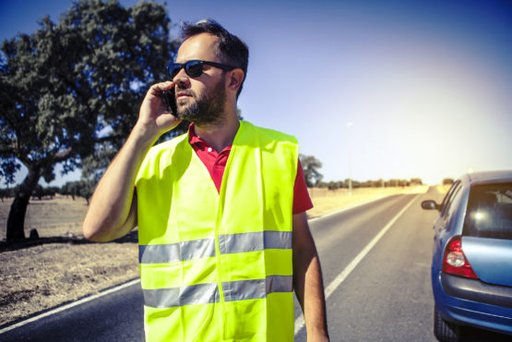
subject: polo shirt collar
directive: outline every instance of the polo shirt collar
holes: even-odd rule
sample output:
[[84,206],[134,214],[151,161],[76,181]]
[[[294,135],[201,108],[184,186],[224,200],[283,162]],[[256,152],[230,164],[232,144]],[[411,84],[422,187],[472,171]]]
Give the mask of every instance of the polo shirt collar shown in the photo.
[[[197,135],[195,131],[195,127],[194,123],[189,124],[188,135],[189,144],[194,147],[196,151],[199,150],[204,150],[210,148],[212,148],[210,144]],[[225,147],[220,153],[224,152],[228,152],[232,149],[232,145]]]
[[194,123],[191,123],[189,126],[188,131],[189,141],[190,145],[199,147],[202,145],[208,145],[205,141],[198,136],[195,131],[195,127]]

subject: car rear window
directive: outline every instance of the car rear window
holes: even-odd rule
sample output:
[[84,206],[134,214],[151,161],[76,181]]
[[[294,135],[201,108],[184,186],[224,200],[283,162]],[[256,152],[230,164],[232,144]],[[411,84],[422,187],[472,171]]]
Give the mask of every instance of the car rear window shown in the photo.
[[473,186],[470,191],[468,206],[468,210],[466,214],[463,235],[472,236],[505,239],[512,239],[512,183],[505,183],[503,184],[483,185]]

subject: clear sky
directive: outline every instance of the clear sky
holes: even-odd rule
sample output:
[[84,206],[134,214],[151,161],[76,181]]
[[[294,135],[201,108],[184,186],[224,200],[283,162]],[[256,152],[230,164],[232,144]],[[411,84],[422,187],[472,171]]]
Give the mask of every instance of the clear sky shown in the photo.
[[[180,22],[212,17],[244,40],[250,47],[249,73],[238,103],[245,119],[261,126],[274,128],[295,135],[301,143],[301,153],[316,156],[323,164],[321,171],[326,181],[350,178],[360,180],[420,177],[429,184],[447,177],[456,177],[469,170],[512,169],[512,17],[512,3],[508,1],[481,0],[439,1],[333,1],[311,0],[277,1],[229,1],[169,0],[166,5],[177,34]],[[0,40],[12,37],[18,32],[34,32],[38,19],[47,14],[56,22],[60,13],[69,8],[71,1],[0,1]],[[133,5],[136,1],[125,0],[124,5]]]

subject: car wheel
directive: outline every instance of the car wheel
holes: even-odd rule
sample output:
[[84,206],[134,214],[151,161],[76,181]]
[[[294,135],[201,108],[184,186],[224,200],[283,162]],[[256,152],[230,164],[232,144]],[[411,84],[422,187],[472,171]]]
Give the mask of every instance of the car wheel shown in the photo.
[[445,342],[456,342],[460,341],[460,327],[453,323],[445,321],[441,316],[436,307],[434,310],[434,334],[436,338],[440,341]]

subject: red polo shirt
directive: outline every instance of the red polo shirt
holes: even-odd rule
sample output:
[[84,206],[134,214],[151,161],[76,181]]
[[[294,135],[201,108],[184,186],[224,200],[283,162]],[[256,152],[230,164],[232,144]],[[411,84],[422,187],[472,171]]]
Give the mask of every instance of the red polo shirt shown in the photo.
[[[196,135],[193,124],[189,126],[189,142],[200,159],[204,164],[208,170],[218,191],[220,191],[220,188],[225,167],[232,147],[230,145],[220,152],[218,152],[205,141]],[[293,213],[296,214],[304,212],[312,208],[313,205],[307,189],[300,161],[298,161],[297,173],[294,186],[294,194]]]

